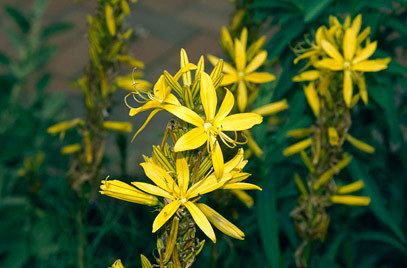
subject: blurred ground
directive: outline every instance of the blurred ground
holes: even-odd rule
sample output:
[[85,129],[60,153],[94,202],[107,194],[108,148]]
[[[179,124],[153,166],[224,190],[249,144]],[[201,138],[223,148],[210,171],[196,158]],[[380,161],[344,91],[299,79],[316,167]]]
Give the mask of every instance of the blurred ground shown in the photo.
[[[137,31],[139,38],[131,46],[131,52],[145,63],[145,78],[153,83],[164,69],[172,73],[178,69],[180,48],[185,48],[192,61],[197,61],[200,55],[205,53],[220,54],[218,39],[220,27],[228,22],[228,18],[233,6],[226,0],[140,0],[137,4],[132,6],[132,15],[128,22]],[[49,87],[51,91],[63,92],[67,97],[67,103],[71,111],[67,118],[83,115],[82,100],[80,92],[71,86],[72,81],[80,75],[88,59],[87,51],[88,47],[88,41],[86,37],[86,15],[93,12],[96,0],[77,1],[69,0],[49,0],[50,4],[45,16],[47,21],[67,21],[73,23],[75,28],[53,40],[59,47],[58,52],[48,67],[53,75],[53,80]],[[129,148],[129,167],[132,172],[139,172],[138,164],[141,159],[141,154],[150,154],[151,145],[159,143],[165,120],[167,119],[166,115],[161,114],[154,119],[146,129]],[[129,120],[128,110],[124,105],[122,99],[124,94],[118,92],[112,118],[120,120]],[[30,8],[33,1],[21,0],[0,0],[0,7],[7,3]],[[141,125],[146,115],[131,119],[135,128]],[[0,49],[9,50],[9,45],[4,38],[0,38]],[[111,150],[110,154],[119,162],[117,152]],[[115,148],[110,146],[106,148]]]

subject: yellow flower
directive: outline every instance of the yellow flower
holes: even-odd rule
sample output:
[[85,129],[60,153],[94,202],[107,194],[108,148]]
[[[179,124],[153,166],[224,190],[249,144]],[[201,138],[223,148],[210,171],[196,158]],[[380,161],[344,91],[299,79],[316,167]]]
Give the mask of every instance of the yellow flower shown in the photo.
[[228,136],[224,131],[232,131],[234,132],[249,129],[255,125],[262,123],[262,117],[254,113],[241,113],[229,115],[234,105],[234,98],[231,92],[226,89],[226,95],[218,111],[216,113],[217,103],[217,98],[216,93],[211,77],[202,71],[200,85],[200,97],[205,115],[205,120],[195,112],[183,106],[170,105],[166,105],[165,109],[179,118],[195,126],[192,130],[189,131],[178,139],[174,147],[174,151],[177,152],[196,149],[206,143],[211,156],[215,173],[218,178],[222,177],[223,173],[223,167],[224,163],[223,156],[217,137],[219,137],[224,143],[230,147],[235,147],[238,142]]
[[242,182],[251,175],[240,171],[248,161],[243,159],[243,151],[241,148],[237,155],[225,164],[225,169],[224,176],[219,179],[212,173],[203,179],[196,182],[191,181],[190,170],[187,160],[183,157],[178,157],[175,162],[175,168],[171,168],[175,173],[165,169],[155,163],[148,158],[141,165],[146,175],[154,184],[139,182],[132,182],[133,187],[121,181],[115,180],[103,181],[101,187],[101,193],[116,198],[126,201],[143,204],[151,206],[158,205],[158,200],[155,196],[164,198],[165,205],[153,222],[153,233],[160,229],[176,212],[181,207],[185,207],[190,213],[199,228],[214,242],[216,242],[216,237],[210,222],[222,232],[232,237],[239,239],[244,239],[244,233],[239,229],[211,208],[204,204],[196,203],[202,195],[220,189],[255,190],[261,190],[261,188],[253,184]]
[[[225,86],[232,84],[237,84],[237,103],[240,111],[245,111],[248,100],[248,87],[249,83],[260,84],[269,82],[275,80],[275,76],[273,74],[266,72],[256,72],[257,69],[264,64],[267,58],[267,52],[263,50],[256,54],[250,62],[248,62],[247,52],[245,48],[246,44],[241,42],[239,39],[235,39],[234,46],[234,57],[235,67],[225,62],[223,65],[223,70],[225,74],[220,85]],[[209,61],[215,66],[219,60],[216,56],[208,55]]]
[[295,58],[293,62],[296,64],[301,60],[305,59],[309,59],[310,62],[313,62],[318,59],[318,57],[323,51],[321,44],[322,39],[323,40],[333,40],[333,35],[338,27],[339,26],[333,25],[328,29],[324,26],[320,26],[317,30],[315,36],[315,42],[311,44],[310,48],[304,49],[297,51],[300,55]]
[[[358,20],[357,23],[353,23],[351,27],[347,28],[344,33],[342,41],[342,54],[329,40],[322,40],[321,45],[324,51],[329,57],[324,58],[314,64],[316,67],[326,69],[333,71],[343,71],[343,97],[347,106],[350,107],[353,94],[353,81],[357,82],[360,90],[364,90],[364,80],[360,80],[360,72],[376,72],[387,68],[390,59],[386,58],[373,60],[367,60],[375,51],[377,46],[377,42],[368,43],[364,48],[359,49],[358,32],[359,34],[360,26]],[[362,93],[361,96],[364,101],[367,102],[367,94]]]
[[171,89],[165,81],[164,75],[161,75],[157,82],[155,84],[152,93],[148,92],[147,97],[138,93],[131,93],[127,96],[132,96],[137,102],[141,102],[145,101],[144,105],[136,108],[131,106],[127,103],[126,97],[125,101],[127,106],[130,108],[129,115],[134,116],[141,112],[153,109],[141,127],[137,131],[133,137],[133,141],[137,136],[146,126],[149,122],[159,111],[163,109],[164,105],[167,104],[180,105],[178,99],[171,93]]
[[117,260],[112,264],[111,268],[124,268],[124,267],[120,259]]

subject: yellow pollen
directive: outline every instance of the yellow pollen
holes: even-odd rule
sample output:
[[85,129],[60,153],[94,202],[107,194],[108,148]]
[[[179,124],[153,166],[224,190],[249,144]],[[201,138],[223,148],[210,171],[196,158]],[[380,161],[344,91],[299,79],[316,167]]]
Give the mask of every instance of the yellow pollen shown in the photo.
[[204,122],[204,127],[205,131],[209,131],[207,130],[213,125],[211,123],[207,122],[205,124]]
[[351,63],[349,61],[345,61],[344,64],[344,69],[349,70],[350,69]]
[[239,73],[238,71],[238,77],[240,78],[244,77],[244,72],[240,71]]

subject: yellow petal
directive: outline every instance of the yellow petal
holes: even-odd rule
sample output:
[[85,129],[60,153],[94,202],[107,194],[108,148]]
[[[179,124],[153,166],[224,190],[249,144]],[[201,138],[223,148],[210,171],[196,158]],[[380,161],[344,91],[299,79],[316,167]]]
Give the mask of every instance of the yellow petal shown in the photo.
[[258,68],[264,64],[267,58],[267,52],[264,50],[263,50],[255,56],[251,62],[247,65],[245,72],[247,73],[251,73],[258,69]]
[[361,27],[362,21],[362,15],[360,14],[358,14],[354,19],[351,25],[351,27],[353,31],[356,35],[359,33]]
[[150,194],[167,198],[172,200],[173,199],[174,199],[171,194],[170,194],[166,191],[158,187],[148,183],[140,182],[132,182],[131,184],[143,191]]
[[321,43],[321,45],[323,49],[330,57],[334,59],[338,62],[343,62],[343,58],[342,56],[334,46],[329,42],[325,40],[322,40]]
[[[195,77],[199,77],[201,73],[205,71],[205,61],[203,56],[202,55],[199,59],[197,66],[196,73],[195,72]],[[214,65],[216,65],[215,63]]]
[[216,237],[212,227],[209,222],[204,213],[193,203],[189,201],[184,204],[190,213],[193,219],[199,228],[215,243],[216,243]]
[[304,150],[312,145],[312,138],[308,138],[308,139],[303,140],[292,145],[284,149],[283,154],[285,156],[289,156],[295,154]]
[[361,190],[363,187],[364,189],[364,182],[361,180],[359,180],[352,183],[342,186],[338,187],[337,192],[339,194],[346,194],[355,192]]
[[376,41],[369,44],[358,53],[357,53],[355,58],[353,59],[352,64],[356,64],[367,59],[368,58],[374,53],[377,47],[377,43]]
[[126,0],[122,0],[120,4],[121,4],[121,7],[122,11],[125,15],[129,15],[131,11],[130,10],[129,4],[128,4]]
[[237,39],[235,41],[235,60],[236,66],[238,71],[244,71],[246,64],[246,53],[244,48],[241,42]]
[[223,186],[224,182],[225,181],[219,180],[217,179],[214,174],[211,174],[211,175],[202,180],[199,181],[191,186],[188,190],[186,197],[190,199],[195,197],[199,195],[203,195],[207,193],[211,192]]
[[328,129],[328,133],[329,141],[330,145],[335,146],[337,146],[339,143],[339,137],[337,132],[335,128],[333,127],[329,127]]
[[351,72],[349,71],[345,71],[343,75],[343,95],[345,103],[348,106],[346,107],[350,107],[353,94],[353,85],[352,81]]
[[357,38],[357,34],[351,29],[353,28],[349,28],[345,30],[345,32],[343,40],[343,51],[345,60],[347,60],[349,61],[353,59],[356,49]]
[[315,63],[315,67],[318,68],[323,68],[335,71],[343,70],[343,62],[339,62],[334,59],[330,58],[325,58]]
[[343,195],[333,195],[330,197],[330,201],[333,203],[349,205],[356,206],[367,206],[369,205],[371,200],[370,197],[361,196]]
[[170,92],[170,89],[165,80],[165,79],[164,75],[161,75],[155,84],[153,89],[154,95],[155,98],[160,101],[163,101]]
[[170,94],[164,99],[164,103],[166,104],[170,104],[178,106],[182,106],[181,105],[176,96],[172,94]]
[[246,50],[248,35],[248,31],[246,27],[244,27],[241,32],[240,37],[240,41],[244,49]]
[[131,132],[132,130],[132,125],[128,122],[110,121],[104,121],[103,123],[103,127],[106,129],[108,129],[121,132]]
[[225,173],[229,173],[239,165],[244,159],[244,151],[241,147],[238,151],[238,152],[232,159],[225,163],[224,167]]
[[311,50],[310,50],[301,54],[294,59],[293,62],[295,64],[296,64],[301,60],[312,57],[313,56],[317,54],[318,54],[318,50],[313,49]]
[[320,106],[319,98],[317,92],[313,83],[310,83],[308,86],[304,87],[304,92],[307,100],[315,116],[317,117],[319,116]]
[[237,113],[239,114],[235,114],[227,116],[222,122],[222,126],[221,127],[222,131],[239,131],[249,129],[253,127],[253,126],[261,123],[262,121],[262,116],[259,115],[255,113]]
[[151,263],[144,255],[140,254],[141,266],[141,268],[152,268],[152,264]]
[[252,42],[250,46],[247,50],[247,60],[248,60],[252,59],[255,55],[262,47],[265,43],[266,41],[266,37],[264,36],[262,36],[259,38],[254,42]]
[[214,119],[214,125],[216,125],[222,121],[231,111],[233,109],[234,103],[234,97],[232,93],[227,89],[226,88],[226,93],[221,105]]
[[[223,64],[223,71],[226,73],[235,73],[236,71],[230,64],[224,61]],[[210,61],[212,65],[216,66],[219,60],[220,60],[219,58],[209,54],[208,57],[207,55],[209,61]]]
[[236,73],[232,73],[228,74],[225,74],[222,79],[221,85],[223,86],[228,85],[234,83],[236,83],[238,80],[238,75],[237,77]]
[[238,87],[237,90],[237,102],[239,110],[240,111],[245,111],[247,104],[247,97],[248,99],[247,93],[247,89],[246,85],[244,81],[239,81]]
[[198,127],[189,131],[179,138],[176,143],[174,147],[174,152],[178,152],[195,149],[201,146],[207,141],[208,137],[203,128]]
[[77,143],[73,144],[67,145],[61,148],[61,154],[73,154],[80,151],[82,147],[81,148],[81,144]]
[[320,188],[320,186],[325,185],[334,175],[338,173],[347,166],[349,165],[352,160],[352,156],[348,155],[350,154],[345,154],[343,158],[319,176],[317,180],[313,183],[313,188],[316,190]]
[[[194,64],[190,63],[187,63],[184,67],[180,68],[174,76],[173,79],[176,81],[178,81],[180,77],[184,74],[189,72],[193,70],[197,70],[198,67]],[[169,78],[171,79],[170,76]]]
[[359,34],[357,38],[357,44],[359,45],[370,35],[371,29],[372,28],[368,27],[366,28],[362,31],[363,32]]
[[221,31],[221,42],[222,44],[226,49],[229,53],[229,54],[233,56],[234,49],[233,45],[233,41],[231,36],[228,30],[225,26],[222,26]]
[[218,179],[222,178],[224,171],[224,163],[223,154],[218,141],[215,141],[215,142],[211,149],[211,155],[214,171],[215,175]]
[[350,143],[355,147],[360,150],[367,153],[371,154],[375,152],[375,148],[372,146],[358,139],[357,139],[349,134],[346,134],[346,140]]
[[145,193],[125,183],[118,180],[103,180],[100,187],[100,193],[114,198],[129,202],[137,203],[146,205],[153,206],[158,204],[158,199],[155,197]]
[[169,104],[161,106],[165,109],[165,110],[169,112],[182,120],[196,126],[203,126],[204,122],[202,118],[196,113],[188,108],[183,106],[178,106]]
[[389,58],[387,58],[383,59],[369,60],[362,61],[356,64],[352,65],[352,70],[356,71],[369,72],[375,72],[387,69],[388,66],[387,66],[390,60]]
[[149,162],[145,162],[140,164],[142,167],[147,177],[157,185],[157,186],[171,194],[175,191],[175,192],[179,192],[179,189],[172,177],[163,169],[159,166],[155,164]]
[[105,8],[105,12],[106,24],[109,32],[111,36],[114,36],[116,33],[116,25],[115,21],[113,8],[109,5],[106,5]]
[[[120,259],[116,260],[112,265],[111,268],[124,268],[124,267]],[[127,2],[123,1],[124,2],[126,3]]]
[[[189,62],[187,54],[185,50],[185,49],[182,48],[180,52],[180,67],[182,68],[188,65]],[[183,84],[186,86],[190,86],[191,84],[191,73],[192,72],[188,71],[183,74],[182,75]]]
[[178,181],[178,185],[181,191],[181,195],[185,195],[188,189],[189,182],[190,176],[188,164],[185,158],[183,157],[178,157],[176,160],[176,170]]
[[285,99],[283,100],[267,104],[257,108],[251,111],[251,112],[259,114],[262,116],[266,116],[288,109],[288,104],[286,100]]
[[237,183],[230,183],[226,184],[221,188],[226,189],[245,190],[263,190],[260,187],[254,184],[248,183],[239,182]]
[[250,73],[246,75],[245,75],[244,79],[249,82],[256,83],[265,83],[273,81],[276,77],[272,74],[267,72],[253,72],[255,73]]
[[200,90],[200,96],[201,100],[204,110],[206,116],[206,120],[212,120],[214,117],[216,112],[217,100],[216,92],[211,79],[209,75],[203,72],[201,75]]
[[151,101],[147,101],[143,106],[135,108],[131,108],[129,112],[129,116],[134,116],[141,112],[151,109],[158,108],[161,106],[161,103],[155,100],[149,100]]
[[313,133],[314,131],[314,129],[312,128],[297,128],[299,129],[294,129],[287,132],[287,136],[297,138],[302,138],[307,136]]
[[181,204],[181,203],[179,200],[175,200],[165,206],[164,207],[160,212],[155,219],[153,223],[152,232],[154,233],[166,223],[174,214],[178,209]]
[[356,82],[359,89],[359,93],[361,98],[365,105],[366,104],[368,103],[368,92],[367,92],[365,79],[363,75],[358,75],[357,78]]
[[311,71],[306,71],[299,74],[295,76],[294,76],[292,80],[295,82],[308,81],[313,81],[319,78],[320,72],[316,70],[309,70]]
[[47,129],[47,132],[50,134],[55,134],[67,131],[68,130],[79,125],[83,125],[84,123],[84,121],[83,120],[79,118],[75,118],[75,119],[60,122],[51,126]]
[[217,212],[205,204],[201,203],[200,202],[197,206],[214,226],[223,233],[227,235],[236,239],[243,240],[244,238],[244,233],[237,227]]
[[120,76],[116,77],[115,82],[116,86],[122,89],[128,90],[134,92],[147,92],[151,87],[151,83],[145,80],[137,79],[133,79],[132,77],[126,76]]

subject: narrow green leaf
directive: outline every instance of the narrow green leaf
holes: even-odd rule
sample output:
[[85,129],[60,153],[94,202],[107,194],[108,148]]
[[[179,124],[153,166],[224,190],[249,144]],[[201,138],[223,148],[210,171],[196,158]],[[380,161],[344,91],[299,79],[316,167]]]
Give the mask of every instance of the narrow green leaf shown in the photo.
[[256,204],[257,206],[257,215],[258,223],[260,231],[260,236],[263,244],[263,248],[268,262],[271,266],[273,268],[279,267],[280,259],[279,234],[278,219],[278,215],[276,205],[276,195],[272,183],[268,183],[268,184],[264,186],[263,191],[259,192],[258,191]]

